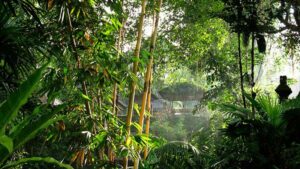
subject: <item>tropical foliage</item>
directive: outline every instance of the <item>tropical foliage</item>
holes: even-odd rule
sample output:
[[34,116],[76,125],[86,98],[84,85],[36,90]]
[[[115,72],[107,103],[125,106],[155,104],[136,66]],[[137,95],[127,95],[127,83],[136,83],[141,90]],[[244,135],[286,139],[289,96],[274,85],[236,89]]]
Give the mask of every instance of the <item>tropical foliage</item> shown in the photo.
[[[128,0],[1,0],[0,8],[0,168],[147,168],[300,168],[299,141],[300,101],[293,85],[298,85],[298,75],[299,49],[300,1],[220,0],[144,0],[140,1]],[[287,73],[289,84],[294,89],[293,97],[280,103],[274,91],[276,84],[273,77],[288,70],[290,64],[293,70]],[[266,86],[262,80],[271,82],[272,86]],[[286,57],[274,57],[282,54]]]

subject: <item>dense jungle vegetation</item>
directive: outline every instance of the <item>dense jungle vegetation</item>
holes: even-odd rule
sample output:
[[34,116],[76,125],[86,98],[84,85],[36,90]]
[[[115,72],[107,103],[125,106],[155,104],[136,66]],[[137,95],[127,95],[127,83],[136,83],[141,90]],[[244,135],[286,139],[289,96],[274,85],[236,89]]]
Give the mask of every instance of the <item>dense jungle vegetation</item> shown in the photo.
[[0,0],[0,169],[52,169],[56,168],[97,169],[124,168],[147,169],[300,169],[300,125],[299,70],[300,0]]

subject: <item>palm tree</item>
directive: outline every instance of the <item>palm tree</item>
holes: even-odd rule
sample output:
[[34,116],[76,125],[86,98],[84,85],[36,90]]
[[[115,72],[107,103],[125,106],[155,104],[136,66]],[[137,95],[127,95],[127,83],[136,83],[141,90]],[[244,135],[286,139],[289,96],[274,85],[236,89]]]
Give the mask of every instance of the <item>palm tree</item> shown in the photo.
[[149,168],[158,169],[166,169],[164,168],[173,169],[181,168],[184,169],[199,169],[203,168],[201,163],[200,160],[200,154],[198,149],[189,143],[185,142],[176,141],[174,142],[170,142],[150,152],[149,156],[147,157],[147,161],[145,165]]
[[[49,53],[48,51],[47,44],[43,43],[44,33],[39,22],[38,18],[33,21],[26,20],[24,23],[16,21],[13,17],[15,14],[15,10],[20,7],[15,4],[14,8],[11,6],[15,0],[10,3],[6,1],[1,1],[0,6],[0,54],[0,81],[4,83],[0,83],[0,101],[6,98],[15,88],[19,86],[19,82],[25,79],[36,67],[38,63],[42,63],[43,59],[47,58]],[[28,13],[30,11],[25,11],[25,9],[31,11],[32,16],[38,17],[34,10],[34,8],[31,4],[20,1],[20,5],[24,11],[19,11],[20,15],[24,13]]]
[[[294,144],[298,144],[300,141],[298,134],[300,128],[296,124],[300,119],[299,98],[280,104],[278,100],[269,96],[259,96],[256,101],[246,94],[248,100],[251,102],[257,113],[254,117],[250,114],[251,110],[228,104],[223,104],[221,107],[232,119],[223,131],[225,136],[229,138],[227,141],[228,144],[223,147],[223,151],[219,154],[222,158],[218,164],[224,167],[233,166],[232,162],[233,160],[237,168],[240,167],[247,166],[251,168],[293,168],[292,164],[286,163],[291,159],[284,153],[288,150],[293,149]],[[243,154],[243,156],[239,156],[239,154]]]

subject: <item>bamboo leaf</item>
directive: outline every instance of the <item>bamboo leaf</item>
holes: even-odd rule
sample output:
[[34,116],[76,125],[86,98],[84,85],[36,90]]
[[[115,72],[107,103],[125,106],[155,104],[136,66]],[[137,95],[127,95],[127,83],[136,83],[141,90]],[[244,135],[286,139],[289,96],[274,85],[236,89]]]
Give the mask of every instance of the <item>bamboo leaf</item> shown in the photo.
[[96,2],[93,0],[88,0],[88,2],[91,7],[95,7]]
[[147,117],[151,117],[152,115],[150,114],[152,113],[146,110],[145,113],[146,118]]
[[12,153],[13,151],[13,142],[11,138],[5,135],[1,135],[3,136],[0,136],[0,144],[6,148],[9,153]]
[[146,135],[142,134],[138,134],[140,135],[136,135],[133,137],[135,142],[140,145],[143,146],[151,146],[151,138]]
[[103,131],[101,132],[94,137],[93,141],[90,145],[91,149],[93,150],[100,146],[101,147],[103,147],[105,144],[107,139],[108,133],[107,131]]
[[131,124],[133,126],[139,131],[143,130],[142,129],[140,125],[137,123],[135,122]]
[[133,74],[135,73],[129,72],[129,75],[132,81],[136,83],[139,82],[139,77],[138,79],[137,75]]
[[139,106],[139,105],[135,103],[134,105],[134,109],[137,114],[140,115]]
[[126,146],[129,147],[129,146],[132,142],[132,138],[130,136],[127,140],[126,138]]
[[93,100],[86,95],[82,93],[81,92],[81,97],[85,99],[86,100],[91,101]]

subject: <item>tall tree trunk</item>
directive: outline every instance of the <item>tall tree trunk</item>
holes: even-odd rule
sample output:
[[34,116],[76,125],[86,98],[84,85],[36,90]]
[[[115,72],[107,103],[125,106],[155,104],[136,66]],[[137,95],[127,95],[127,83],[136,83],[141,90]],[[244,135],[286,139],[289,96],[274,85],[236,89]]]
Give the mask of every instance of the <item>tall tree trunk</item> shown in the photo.
[[[252,36],[251,47],[251,93],[253,100],[255,97],[254,88],[255,84],[254,79],[254,45],[255,39],[254,32],[252,32]],[[255,113],[254,106],[255,105],[252,105],[252,116],[253,118]]]
[[[251,92],[252,99],[255,99],[256,95],[256,93],[254,91],[255,82],[254,79],[254,74],[255,58],[254,53],[255,47],[254,49],[255,41],[255,36],[256,30],[254,29],[251,32],[251,78],[250,82]],[[256,28],[257,26],[257,11],[256,2],[255,0],[251,0],[252,6],[251,10],[251,14],[250,19],[251,19],[250,26],[251,28]],[[252,111],[251,118],[254,118],[255,114],[255,111],[253,103],[252,106]]]
[[[249,52],[248,54],[249,49],[249,45],[247,44],[245,48],[245,68],[246,72],[248,69],[248,62]],[[247,72],[247,77],[249,77],[248,73]]]
[[246,102],[244,92],[244,85],[243,70],[242,60],[241,51],[241,44],[240,37],[241,39],[241,34],[242,33],[238,32],[238,56],[239,64],[240,80],[240,84],[242,95],[243,105],[245,109],[246,107]]
[[[144,87],[142,99],[141,108],[139,117],[139,121],[140,129],[138,130],[138,134],[142,134],[143,130],[144,120],[145,109],[147,102],[148,94],[150,83],[152,69],[153,61],[153,55],[155,48],[156,41],[157,35],[158,30],[159,18],[160,9],[162,4],[162,0],[158,0],[158,3],[154,10],[153,21],[153,30],[152,32],[149,53],[150,53],[149,57],[149,61],[147,65],[147,69],[146,71],[144,83]],[[136,158],[134,161],[134,169],[138,169],[139,163],[139,158]],[[157,9],[157,13],[156,11]]]
[[[246,103],[244,91],[244,85],[243,68],[242,60],[241,47],[241,30],[238,30],[238,60],[239,64],[240,80],[240,84],[242,96],[243,104],[244,108],[246,108]],[[238,9],[238,25],[242,24],[241,23],[242,7],[240,3],[241,3],[239,0]]]
[[[126,122],[126,133],[127,131],[126,142],[127,142],[130,136],[130,130],[132,119],[133,110],[135,95],[136,86],[136,82],[133,80],[132,79],[131,85],[129,99],[127,115]],[[146,6],[147,0],[142,0],[141,11],[139,19],[138,30],[137,34],[138,33],[136,45],[134,55],[134,57],[139,58],[141,45],[143,32],[144,19],[146,12]],[[138,69],[138,61],[135,61],[133,65],[133,75],[137,75]],[[126,169],[127,169],[128,165],[128,157],[125,157],[123,161],[123,168]]]

